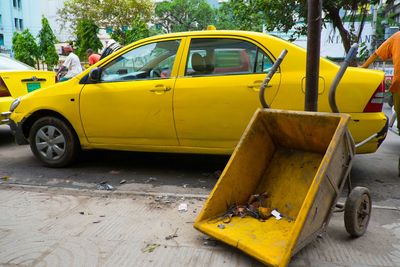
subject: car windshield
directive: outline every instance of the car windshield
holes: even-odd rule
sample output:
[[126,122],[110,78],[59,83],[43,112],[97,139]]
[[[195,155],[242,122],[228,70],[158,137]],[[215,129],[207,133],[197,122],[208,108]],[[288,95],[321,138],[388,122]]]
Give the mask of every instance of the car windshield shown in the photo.
[[11,58],[4,56],[0,56],[0,70],[33,70],[35,69],[23,63]]

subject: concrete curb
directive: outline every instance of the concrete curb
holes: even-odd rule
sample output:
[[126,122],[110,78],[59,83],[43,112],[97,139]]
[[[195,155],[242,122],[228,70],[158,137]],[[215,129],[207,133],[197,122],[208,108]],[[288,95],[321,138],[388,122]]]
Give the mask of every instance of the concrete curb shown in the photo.
[[[0,184],[0,189],[4,189],[23,190],[42,193],[43,192],[53,192],[64,194],[87,196],[106,197],[113,197],[118,198],[118,197],[141,196],[150,196],[154,197],[158,196],[162,196],[178,198],[193,199],[204,200],[208,198],[208,195],[196,194],[171,193],[155,192],[128,191],[118,190],[113,190],[109,191],[93,189],[94,190],[86,189],[81,189],[61,187],[40,186],[34,185],[12,184]],[[395,211],[400,211],[400,207],[390,206],[376,205],[372,205],[373,210],[374,209],[388,210]],[[338,204],[343,205],[346,203],[343,200],[342,197]]]
[[41,193],[44,192],[49,192],[65,194],[75,195],[103,197],[116,197],[143,196],[151,196],[155,197],[158,196],[162,196],[178,198],[193,199],[204,200],[208,198],[208,195],[194,194],[165,193],[161,192],[149,192],[133,191],[111,190],[110,191],[93,189],[94,190],[86,189],[81,189],[60,187],[38,186],[34,185],[12,184],[0,184],[0,189],[5,189],[22,190]]

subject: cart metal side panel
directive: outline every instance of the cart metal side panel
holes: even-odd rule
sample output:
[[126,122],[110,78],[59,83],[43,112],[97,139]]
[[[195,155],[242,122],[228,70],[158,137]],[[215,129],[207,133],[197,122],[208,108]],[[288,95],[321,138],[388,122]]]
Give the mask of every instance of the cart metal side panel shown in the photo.
[[345,184],[348,175],[351,169],[352,160],[355,152],[353,142],[351,136],[346,132],[337,145],[332,157],[331,162],[326,170],[325,177],[321,183],[313,204],[310,210],[303,228],[297,243],[293,255],[297,252],[311,241],[317,236],[325,231],[338,200]]
[[[354,151],[352,140],[347,131],[349,116],[336,114],[274,110],[258,110],[254,115],[217,183],[205,204],[194,225],[195,228],[224,242],[240,249],[264,263],[271,266],[286,266],[293,254],[309,242],[327,225],[332,209],[343,186]],[[246,203],[251,195],[268,192],[268,206],[278,210],[285,217],[281,220],[271,218],[263,222],[250,217],[243,218],[235,217],[221,229],[217,226],[223,222],[218,218],[224,214],[229,206],[237,204],[242,205]]]

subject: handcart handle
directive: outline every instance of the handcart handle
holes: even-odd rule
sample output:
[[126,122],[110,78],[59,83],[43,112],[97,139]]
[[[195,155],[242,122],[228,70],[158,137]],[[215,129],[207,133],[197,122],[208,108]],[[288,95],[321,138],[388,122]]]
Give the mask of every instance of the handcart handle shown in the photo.
[[[330,88],[329,95],[329,102],[331,109],[333,113],[340,113],[336,103],[336,90],[338,85],[344,74],[352,59],[356,56],[358,51],[358,47],[359,47],[357,43],[356,43],[351,46],[351,47],[347,55],[343,64],[340,68]],[[375,138],[383,135],[386,133],[386,129],[384,127],[381,132],[377,133],[375,133],[364,140],[356,144],[355,145],[356,149],[368,143]]]
[[263,108],[269,108],[269,106],[266,102],[264,97],[265,89],[275,73],[278,69],[284,58],[288,52],[287,48],[286,50],[285,48],[281,53],[277,60],[273,65],[271,69],[264,80],[260,88],[259,97],[261,103]]
[[352,59],[357,55],[358,47],[359,47],[357,43],[356,43],[351,46],[351,47],[346,57],[344,62],[331,85],[329,93],[329,102],[331,109],[333,113],[339,113],[339,110],[336,103],[336,90],[338,85],[344,74]]

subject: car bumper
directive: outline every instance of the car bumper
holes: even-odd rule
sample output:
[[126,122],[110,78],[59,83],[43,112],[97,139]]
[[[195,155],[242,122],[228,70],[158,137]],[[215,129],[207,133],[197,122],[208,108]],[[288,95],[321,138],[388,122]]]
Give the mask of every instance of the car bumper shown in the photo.
[[376,151],[381,144],[385,139],[387,134],[388,128],[388,119],[386,115],[382,112],[376,113],[355,113],[351,114],[351,120],[348,127],[357,145],[375,134],[376,136],[361,146],[357,147],[356,152],[359,153],[372,153]]
[[25,137],[23,133],[21,125],[23,124],[21,123],[18,124],[11,120],[10,120],[9,124],[13,135],[14,135],[15,140],[18,145],[24,145],[29,143],[27,139]]
[[10,106],[12,102],[14,99],[11,97],[1,97],[0,100],[0,125],[3,124],[8,124],[9,122],[9,117],[11,113],[9,111]]
[[0,124],[9,124],[10,122],[10,118],[11,112],[1,112],[0,115]]

